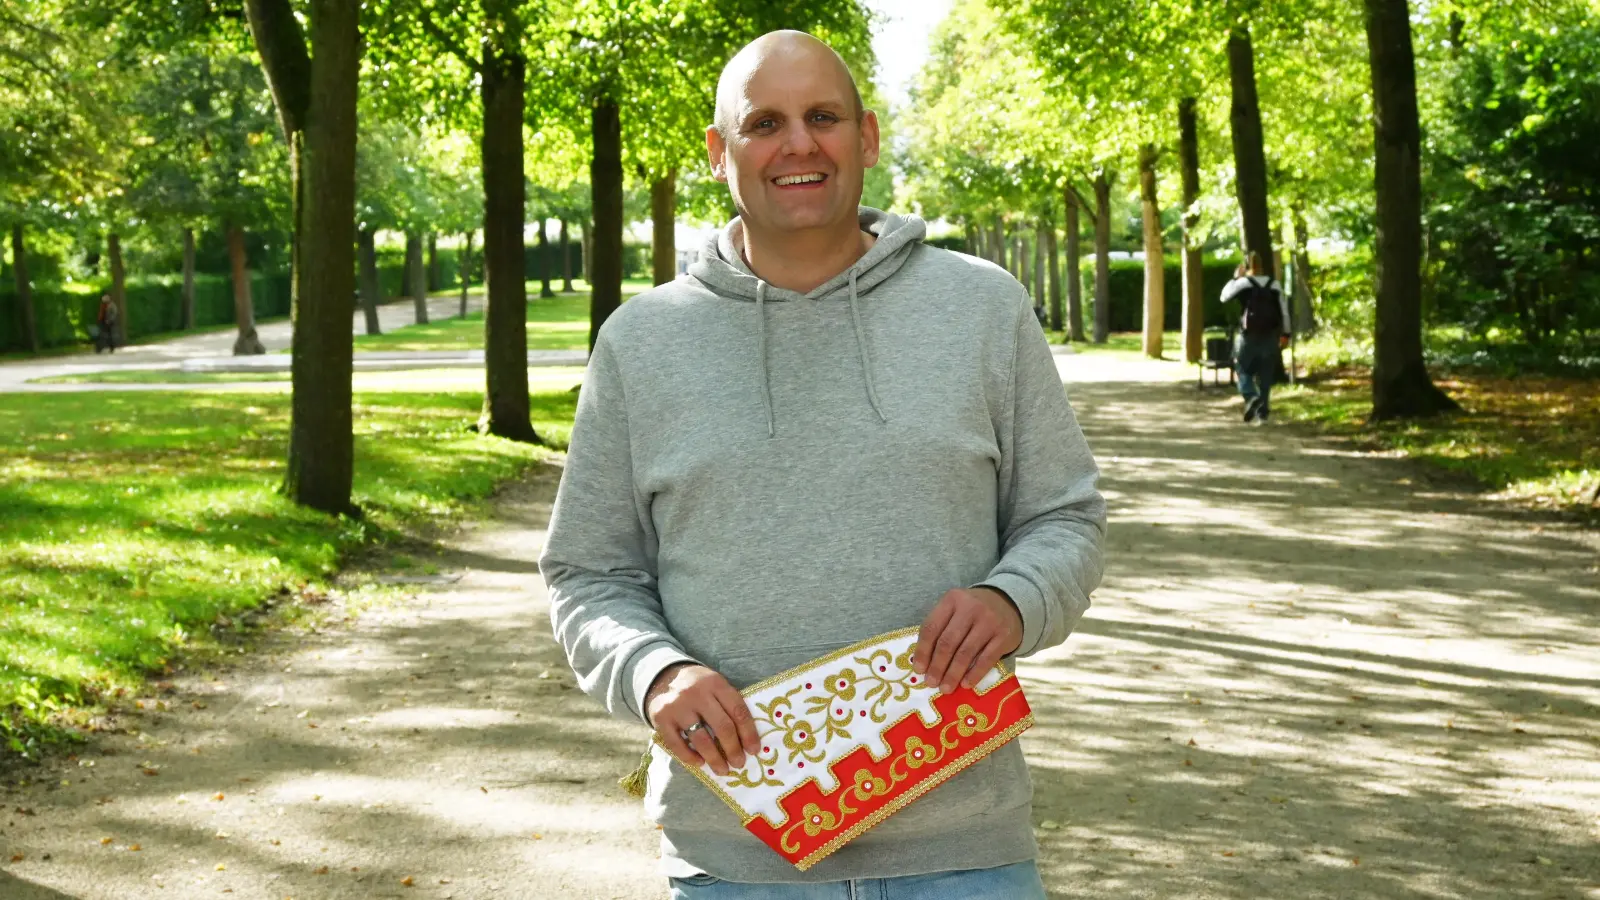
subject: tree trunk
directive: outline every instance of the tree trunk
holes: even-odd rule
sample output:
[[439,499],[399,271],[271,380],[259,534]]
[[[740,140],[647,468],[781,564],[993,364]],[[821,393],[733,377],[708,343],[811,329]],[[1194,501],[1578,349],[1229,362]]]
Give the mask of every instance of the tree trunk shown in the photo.
[[426,237],[427,259],[427,291],[435,291],[443,288],[441,271],[437,247],[437,233],[429,232]]
[[1082,322],[1081,256],[1080,209],[1077,192],[1070,187],[1065,191],[1066,269],[1067,297],[1067,334],[1070,341],[1083,342],[1085,338]]
[[672,170],[666,176],[653,182],[651,188],[653,284],[658,285],[674,281],[677,275],[677,257],[675,241],[676,201],[676,170]]
[[1203,355],[1204,309],[1202,252],[1194,235],[1199,218],[1196,206],[1199,194],[1199,158],[1197,100],[1187,96],[1179,102],[1180,156],[1183,212],[1182,219],[1182,342],[1185,361],[1192,364],[1200,361]]
[[463,247],[458,262],[460,296],[458,316],[464,318],[468,313],[468,291],[471,278],[471,267],[474,233],[470,230],[464,234]]
[[1423,415],[1459,408],[1433,384],[1425,366],[1422,351],[1420,138],[1414,57],[1407,0],[1364,0],[1372,76],[1375,137],[1376,237],[1376,324],[1372,419],[1382,420]]
[[114,231],[108,234],[108,256],[111,279],[110,293],[118,314],[115,330],[115,341],[118,346],[125,346],[128,342],[128,310],[126,294],[126,279],[120,244],[120,237]]
[[1063,327],[1062,293],[1060,279],[1060,266],[1057,235],[1053,223],[1044,223],[1045,253],[1048,263],[1048,302],[1049,326],[1052,331],[1061,331]]
[[583,280],[592,287],[593,276],[591,267],[593,256],[593,221],[592,216],[589,223],[580,229],[580,240],[581,256],[579,269]]
[[621,303],[623,210],[623,186],[620,111],[615,100],[601,98],[591,112],[592,129],[591,198],[594,219],[593,258],[589,265],[591,273],[591,325],[588,347],[592,350],[600,328]]
[[1043,306],[1047,303],[1046,294],[1044,258],[1044,234],[1047,229],[1041,221],[1036,225],[1033,243],[1033,257],[1031,279],[1035,306]]
[[552,261],[547,232],[547,221],[541,217],[538,223],[538,270],[541,283],[540,298],[547,298],[553,297],[554,293],[551,287],[552,267]]
[[1004,269],[1008,269],[1006,257],[1006,242],[1004,222],[1003,217],[997,216],[993,226],[993,254],[992,262]]
[[193,228],[185,227],[183,233],[182,288],[182,307],[181,328],[186,331],[195,327],[195,238]]
[[414,301],[414,320],[416,324],[429,324],[427,283],[423,255],[423,238],[420,232],[408,232],[406,234],[406,244],[404,269],[407,292]]
[[1037,301],[1037,295],[1031,282],[1031,266],[1029,260],[1029,241],[1021,233],[1021,225],[1019,225],[1017,234],[1014,240],[1014,254],[1015,266],[1012,274],[1024,287],[1031,299]]
[[1232,96],[1231,113],[1232,139],[1236,170],[1236,188],[1242,216],[1245,251],[1258,253],[1264,265],[1270,268],[1274,259],[1268,203],[1268,189],[1263,130],[1254,70],[1253,46],[1247,24],[1239,24],[1229,33],[1228,50]]
[[19,223],[13,223],[11,236],[13,275],[17,298],[21,333],[27,350],[32,353],[38,353],[41,349],[37,324],[37,316],[28,273],[26,251],[23,226]]
[[356,105],[361,47],[360,0],[319,0],[309,7],[310,43],[316,47],[315,66],[306,48],[306,40],[289,0],[246,0],[245,6],[254,40],[269,82],[289,146],[293,205],[293,316],[291,425],[284,491],[294,502],[334,514],[360,514],[350,501],[353,471],[351,389],[354,274]]
[[1304,200],[1297,199],[1291,209],[1293,236],[1293,285],[1292,289],[1294,330],[1296,334],[1307,335],[1315,333],[1317,327],[1310,284],[1311,268],[1308,249],[1308,238]]
[[482,177],[485,190],[484,259],[486,285],[485,330],[486,395],[479,428],[482,432],[520,441],[542,443],[531,424],[528,395],[524,226],[525,198],[523,126],[525,105],[525,67],[515,15],[500,24],[511,27],[509,34],[501,33],[503,49],[491,40],[483,44],[481,91],[483,108]]
[[970,220],[964,223],[965,251],[968,256],[981,256],[978,243],[979,233]]
[[1096,266],[1095,273],[1093,343],[1104,344],[1108,339],[1111,325],[1109,277],[1110,227],[1110,197],[1111,181],[1107,174],[1102,173],[1095,178],[1094,185],[1096,204],[1095,237]]
[[571,256],[571,245],[569,237],[569,229],[567,220],[561,218],[559,232],[560,256],[561,260],[563,285],[563,293],[570,293],[574,292],[572,281],[573,270]]
[[1146,356],[1155,359],[1162,359],[1165,310],[1164,283],[1164,253],[1157,187],[1156,168],[1158,152],[1154,144],[1146,144],[1141,150],[1139,160],[1144,253],[1145,257],[1143,351]]
[[238,334],[232,352],[236,356],[265,354],[265,349],[259,339],[255,326],[252,292],[249,277],[243,229],[237,225],[230,225],[226,233],[234,302],[234,311]]
[[381,285],[376,264],[375,229],[368,228],[358,231],[358,252],[360,271],[359,287],[361,304],[365,322],[365,334],[370,335],[381,334],[378,306],[381,302]]

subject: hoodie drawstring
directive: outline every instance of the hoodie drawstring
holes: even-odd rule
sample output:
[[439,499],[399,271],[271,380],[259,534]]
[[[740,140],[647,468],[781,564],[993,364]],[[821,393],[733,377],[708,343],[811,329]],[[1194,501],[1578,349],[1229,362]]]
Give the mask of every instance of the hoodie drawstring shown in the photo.
[[760,361],[762,385],[762,392],[767,418],[769,438],[775,437],[775,421],[771,391],[766,329],[765,308],[766,283],[758,279],[756,290],[756,304],[758,315],[758,350]]
[[857,269],[852,267],[849,272],[849,305],[859,349],[862,359],[864,378],[869,402],[883,424],[887,424],[888,420],[882,410],[875,388],[873,377],[873,363],[862,325],[858,307]]

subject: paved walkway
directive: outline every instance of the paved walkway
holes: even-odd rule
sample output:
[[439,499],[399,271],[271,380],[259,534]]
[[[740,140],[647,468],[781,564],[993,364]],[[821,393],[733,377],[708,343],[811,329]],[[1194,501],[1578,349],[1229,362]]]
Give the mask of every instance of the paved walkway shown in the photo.
[[[288,358],[275,353],[290,348],[293,325],[286,319],[258,325],[257,333],[268,355],[253,357],[233,357],[231,353],[237,330],[215,331],[132,345],[110,354],[82,354],[0,363],[0,393],[44,390],[49,392],[118,389],[160,389],[164,386],[136,385],[28,385],[34,379],[117,370],[152,370],[184,368],[186,363],[196,370],[223,371],[234,365],[288,368]],[[380,331],[386,333],[415,323],[415,305],[408,299],[379,306]],[[440,296],[429,298],[430,322],[455,317],[459,311],[459,295]],[[352,334],[366,334],[364,315],[358,308],[352,318]],[[469,292],[468,313],[482,310],[483,294]],[[205,386],[185,385],[181,388],[191,390]],[[202,361],[209,362],[210,368],[195,365]]]
[[[1600,897],[1600,654],[1592,637],[1600,596],[1600,536],[1478,502],[1402,460],[1375,457],[1286,428],[1242,428],[1235,398],[1173,382],[1183,371],[1088,354],[1058,359],[1104,473],[1112,514],[1106,582],[1071,640],[1018,666],[1040,723],[1022,739],[1034,773],[1041,866],[1052,896],[1063,900],[1353,898],[1533,900]],[[558,470],[551,465],[503,494],[497,516],[446,540],[435,562],[449,583],[419,587],[414,601],[308,635],[284,635],[228,671],[181,679],[128,721],[131,733],[98,737],[81,758],[32,772],[30,786],[0,792],[0,897],[10,900],[489,898],[659,900],[654,831],[614,782],[636,762],[645,732],[608,718],[577,690],[552,638],[537,560]]]

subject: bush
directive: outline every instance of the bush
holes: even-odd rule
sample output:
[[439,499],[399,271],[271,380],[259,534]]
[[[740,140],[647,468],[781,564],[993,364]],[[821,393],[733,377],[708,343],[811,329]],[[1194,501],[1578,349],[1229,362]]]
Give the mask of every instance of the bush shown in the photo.
[[[1139,260],[1111,260],[1109,286],[1112,332],[1142,331],[1144,303],[1144,263]],[[1220,300],[1221,291],[1233,277],[1239,260],[1208,258],[1203,261],[1202,292],[1204,300],[1203,324],[1207,328],[1224,328],[1236,326],[1238,311],[1224,306]],[[1166,257],[1164,271],[1165,306],[1164,311],[1164,330],[1173,331],[1182,329],[1182,268],[1178,255]],[[1084,304],[1085,332],[1092,331],[1094,319],[1094,261],[1087,255],[1080,267]]]
[[[65,285],[36,285],[33,294],[40,341],[43,348],[90,342],[89,328],[96,320],[99,297],[110,289],[108,282],[82,282]],[[182,277],[178,275],[132,277],[127,280],[127,332],[130,340],[158,333],[180,330],[182,323]],[[201,274],[195,277],[195,325],[200,327],[229,324],[235,322],[231,277]],[[259,319],[287,315],[290,307],[290,278],[288,273],[254,273],[250,274],[255,315]],[[20,314],[14,289],[0,288],[0,350],[26,350],[26,342],[20,328]]]

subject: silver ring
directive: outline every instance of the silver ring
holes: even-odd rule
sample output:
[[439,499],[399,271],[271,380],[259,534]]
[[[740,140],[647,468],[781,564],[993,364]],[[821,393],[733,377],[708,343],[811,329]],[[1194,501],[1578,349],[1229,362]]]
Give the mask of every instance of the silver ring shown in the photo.
[[680,735],[686,743],[692,743],[692,739],[696,731],[704,730],[714,742],[715,736],[709,725],[701,721],[681,731]]

